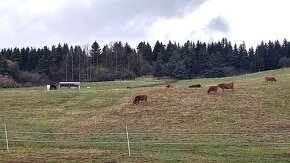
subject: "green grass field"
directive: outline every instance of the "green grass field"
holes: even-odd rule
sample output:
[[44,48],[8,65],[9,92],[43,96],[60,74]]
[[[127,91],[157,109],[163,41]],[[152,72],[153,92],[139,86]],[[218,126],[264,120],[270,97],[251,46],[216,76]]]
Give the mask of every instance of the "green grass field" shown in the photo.
[[[157,79],[145,77],[129,81],[122,81],[82,83],[82,90],[66,90],[46,91],[45,87],[9,89],[0,89],[0,162],[111,162],[115,161],[120,162],[290,162],[290,69],[281,69],[277,70],[224,78],[184,80],[173,83],[175,87],[167,90],[164,85],[171,79]],[[217,94],[207,94],[208,87],[223,82],[231,82],[235,82],[235,93],[227,89],[224,93],[220,88]],[[136,105],[132,104],[134,97],[139,94],[146,94],[149,102]],[[128,156],[127,140],[125,130],[126,125],[128,126],[131,145],[131,157]],[[7,124],[10,152],[6,151],[4,124]],[[264,76],[273,76],[277,77],[277,83],[269,83],[265,82]],[[188,88],[189,85],[202,83],[202,88]],[[15,131],[40,132],[47,134],[33,133],[15,133]],[[104,143],[100,144],[95,142],[119,142],[119,144]],[[37,140],[54,141],[52,142],[32,142]],[[70,134],[48,134],[50,133],[72,133]],[[19,142],[12,140],[27,140]]]

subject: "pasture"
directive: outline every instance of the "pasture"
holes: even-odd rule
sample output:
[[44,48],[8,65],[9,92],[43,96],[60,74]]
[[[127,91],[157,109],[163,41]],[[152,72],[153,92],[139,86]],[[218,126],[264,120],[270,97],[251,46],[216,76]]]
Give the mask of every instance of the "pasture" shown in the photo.
[[[166,89],[167,79],[141,78],[131,81],[121,81],[86,83],[81,83],[82,90],[66,90],[46,91],[45,87],[11,89],[0,89],[0,156],[0,162],[104,162],[108,161],[127,162],[290,162],[290,68],[224,78],[183,80],[173,83],[174,88]],[[234,81],[235,92],[228,90],[223,91],[219,88],[217,94],[207,94],[208,87],[220,83]],[[18,131],[18,133],[8,132],[8,139],[15,140],[54,140],[59,142],[9,142],[10,152],[6,151],[4,124],[6,124],[8,131]],[[133,105],[134,96],[145,93],[148,97],[148,102]],[[125,128],[126,124],[128,126],[131,148],[131,157],[128,157]],[[277,83],[265,82],[264,76],[275,76]],[[188,86],[199,83],[203,84],[201,88],[188,88]],[[49,133],[79,133],[75,135],[49,134]],[[123,142],[121,143],[111,143],[95,144],[92,142]],[[26,134],[25,132],[39,132],[48,133],[43,135],[35,133]]]

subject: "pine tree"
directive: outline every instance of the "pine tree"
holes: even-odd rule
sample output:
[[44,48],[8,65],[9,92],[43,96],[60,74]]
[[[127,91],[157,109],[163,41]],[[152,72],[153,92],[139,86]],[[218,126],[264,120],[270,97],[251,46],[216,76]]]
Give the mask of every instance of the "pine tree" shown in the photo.
[[177,68],[177,64],[179,64],[178,62],[182,61],[181,55],[179,50],[175,50],[172,55],[168,63],[166,63],[163,67],[163,71],[164,75],[172,76],[173,75],[173,71]]
[[116,72],[121,69],[119,68],[121,67],[118,67],[119,62],[120,64],[120,59],[123,57],[121,56],[123,47],[121,42],[115,42],[113,45],[112,50],[114,58],[115,73]]
[[154,76],[159,77],[163,76],[163,61],[162,60],[158,58],[156,62],[154,63],[153,70],[154,68],[153,74]]
[[105,45],[102,49],[101,56],[101,62],[105,68],[108,68],[109,66],[108,62],[108,58],[110,55],[111,51],[108,46],[109,45]]
[[75,55],[79,58],[77,58],[78,68],[78,81],[81,81],[82,80],[81,75],[82,77],[82,68],[81,66],[83,62],[83,60],[82,53],[83,55],[82,50],[80,46],[76,46],[74,47],[74,51]]
[[282,50],[282,57],[285,57],[290,58],[290,43],[286,40],[288,39],[284,39],[283,41]]
[[[30,69],[32,69],[29,71],[33,71],[37,72],[37,71],[39,60],[41,56],[38,52],[41,51],[34,48],[31,48],[30,53],[29,51],[29,55],[31,58],[31,63],[30,67],[31,65]],[[25,66],[28,67],[30,66]],[[28,62],[27,64],[29,64]]]
[[225,63],[223,55],[218,51],[216,53],[212,53],[210,56],[209,61],[210,59],[209,64],[209,68],[205,70],[205,76],[208,77],[224,77],[225,75],[224,71]]
[[270,60],[272,60],[271,65],[270,63],[271,69],[275,69],[279,68],[279,61],[282,56],[282,48],[278,40],[277,41],[276,40],[274,44],[272,41],[270,45],[270,40],[268,46],[268,51]]
[[3,74],[1,75],[5,74],[5,60],[3,55],[2,54],[1,52],[0,55],[0,74]]
[[236,44],[235,43],[233,50],[233,55],[231,65],[232,66],[238,69],[240,68],[240,61],[238,48]]
[[154,60],[153,59],[152,49],[149,43],[146,44],[145,42],[140,42],[137,47],[137,53],[138,55],[142,55],[146,61],[152,64]]
[[223,51],[222,53],[225,59],[225,65],[228,66],[233,66],[234,58],[233,60],[234,53],[233,46],[232,48],[231,42],[226,42],[224,46]]
[[[75,59],[74,55],[75,55],[73,46],[70,46],[69,53],[71,65],[71,81],[74,81],[74,57]],[[91,80],[91,75],[90,77]],[[91,72],[89,73],[91,74]]]
[[93,66],[97,66],[98,68],[99,64],[99,59],[100,61],[99,57],[100,59],[101,50],[99,45],[96,41],[92,44],[90,53],[92,57],[92,64]]
[[255,53],[253,48],[252,46],[249,50],[248,54],[250,59],[250,61],[252,61],[255,55]]
[[55,81],[60,81],[62,77],[61,74],[60,70],[58,66],[59,66],[58,64],[58,60],[59,56],[57,55],[59,55],[56,47],[53,45],[51,49],[51,63],[49,69],[49,75],[50,79],[54,80]]
[[242,43],[239,47],[239,58],[238,56],[239,60],[239,67],[238,67],[240,71],[248,71],[250,66],[250,58],[249,58],[245,43],[244,41],[243,44]]
[[48,75],[49,73],[49,68],[52,60],[51,59],[51,51],[46,47],[48,46],[43,46],[45,47],[41,50],[40,51],[42,55],[39,61],[38,66],[38,72],[42,74]]
[[175,66],[175,68],[172,73],[173,76],[179,79],[188,79],[188,70],[187,70],[185,65],[184,60],[181,60],[177,62]]
[[139,76],[144,74],[147,70],[145,66],[146,66],[146,61],[143,56],[142,54],[138,54],[137,52],[137,55],[135,49],[132,54],[134,55],[132,56],[136,56],[136,65],[135,74]]
[[206,70],[210,68],[209,61],[209,55],[207,51],[206,46],[204,43],[200,48],[200,49],[198,57],[198,62],[197,60],[198,65],[197,69],[198,69],[199,74],[203,74],[205,71]]
[[154,47],[153,52],[152,59],[153,61],[157,61],[157,59],[162,60],[163,62],[163,58],[165,51],[165,47],[162,43],[162,42],[157,41]]
[[209,62],[210,68],[223,68],[225,65],[225,58],[223,56],[220,52],[215,52],[217,53],[212,53],[210,56],[210,64]]
[[163,60],[163,62],[166,62],[164,63],[168,62],[173,54],[174,51],[177,50],[177,46],[176,43],[174,44],[171,43],[171,41],[169,41],[166,47],[165,51],[160,53],[161,55],[161,60]]
[[[256,51],[256,55],[258,56],[260,56],[254,59],[256,63],[257,59],[259,62],[257,62],[261,64],[259,65],[263,65],[259,67],[259,71],[261,71],[268,70],[266,62],[267,58],[267,45],[262,41],[260,45],[257,46]],[[263,59],[262,61],[259,57],[262,57]],[[260,63],[261,61],[265,62],[263,63],[264,64]]]
[[188,41],[184,44],[185,45],[181,47],[181,53],[184,58],[184,63],[186,67],[187,71],[188,69],[188,74],[189,76],[193,76],[197,75],[198,72],[197,71],[198,64],[197,63],[197,55],[195,51],[195,44],[189,41]]
[[264,59],[260,56],[256,54],[253,59],[250,65],[251,71],[254,72],[259,72],[265,70],[265,64]]
[[63,48],[61,44],[58,44],[57,48],[56,46],[56,51],[53,55],[53,62],[56,63],[58,68],[61,69],[62,69],[62,65],[64,57],[63,58],[64,53],[63,52]]
[[28,59],[29,55],[29,50],[31,49],[27,48],[23,48],[20,50],[21,58],[19,65],[19,69],[22,70],[26,71],[27,70],[26,66],[29,58]]
[[61,52],[62,59],[64,63],[63,65],[66,67],[64,67],[65,69],[65,74],[64,72],[65,76],[65,81],[68,81],[68,69],[69,55],[69,49],[68,44],[64,44],[62,50],[62,54]]
[[12,51],[12,56],[11,60],[14,62],[17,62],[17,64],[20,64],[22,58],[21,53],[19,49],[20,48],[14,48],[13,53]]

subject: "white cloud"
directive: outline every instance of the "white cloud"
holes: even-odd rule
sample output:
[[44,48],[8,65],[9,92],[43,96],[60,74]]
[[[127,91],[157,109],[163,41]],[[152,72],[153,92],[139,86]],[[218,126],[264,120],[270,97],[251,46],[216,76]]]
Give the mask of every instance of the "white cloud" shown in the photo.
[[212,11],[226,18],[228,21],[231,28],[231,32],[227,36],[229,40],[232,40],[238,43],[245,41],[247,46],[255,46],[263,40],[265,41],[278,39],[281,41],[285,38],[289,38],[290,34],[289,30],[285,29],[290,27],[288,22],[285,21],[290,13],[286,6],[289,6],[290,1],[286,0],[241,0],[237,1],[225,0],[220,0],[218,1],[211,1],[208,3],[213,3],[209,6],[216,6],[216,10]]
[[[157,40],[158,39],[167,43],[168,39],[183,42],[187,40],[191,40],[195,41],[199,40],[207,42],[210,41],[219,41],[224,37],[233,42],[239,44],[245,41],[248,47],[258,45],[262,40],[266,41],[279,39],[280,43],[284,38],[290,39],[290,22],[288,21],[288,15],[290,15],[290,10],[286,8],[290,6],[290,0],[210,0],[203,4],[199,9],[192,12],[192,13],[181,19],[173,19],[156,22],[151,29],[149,39]],[[223,31],[208,30],[208,26],[212,20],[214,20],[219,17],[222,18],[230,30],[222,32]]]

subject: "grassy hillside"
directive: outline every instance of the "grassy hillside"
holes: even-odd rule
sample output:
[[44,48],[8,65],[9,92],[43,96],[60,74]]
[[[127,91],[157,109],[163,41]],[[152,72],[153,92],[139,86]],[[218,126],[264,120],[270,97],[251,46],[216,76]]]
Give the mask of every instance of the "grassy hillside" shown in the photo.
[[[101,162],[115,160],[119,162],[290,162],[290,156],[290,138],[290,69],[277,70],[226,78],[185,80],[176,82],[174,89],[165,89],[166,80],[158,80],[151,78],[142,78],[132,81],[121,81],[90,83],[84,83],[81,90],[68,90],[46,91],[44,87],[15,89],[0,89],[0,130],[4,131],[4,125],[6,123],[9,131],[35,131],[49,133],[82,133],[77,135],[16,133],[8,132],[9,140],[43,140],[66,141],[54,143],[16,142],[10,141],[10,152],[6,151],[5,141],[0,142],[0,162],[83,162]],[[227,89],[224,93],[220,88],[217,95],[207,94],[208,87],[223,82],[233,81],[235,85],[235,93]],[[132,156],[128,157],[126,143],[116,144],[96,144],[92,142],[126,142],[125,128],[126,124],[129,129]],[[139,94],[148,94],[148,102],[137,105],[132,104],[134,97]],[[278,83],[265,83],[264,76],[276,76]],[[203,88],[188,88],[188,85],[201,83]],[[5,139],[5,134],[1,131],[0,139]],[[104,133],[100,135],[87,133]],[[106,133],[122,133],[120,134],[104,134]]]

